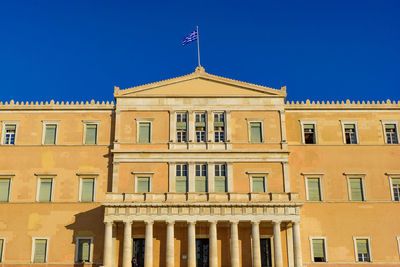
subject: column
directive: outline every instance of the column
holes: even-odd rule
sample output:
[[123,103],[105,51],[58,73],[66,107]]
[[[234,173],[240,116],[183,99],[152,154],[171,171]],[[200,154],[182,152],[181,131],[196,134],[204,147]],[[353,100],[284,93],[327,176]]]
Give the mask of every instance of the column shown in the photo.
[[170,128],[169,138],[170,142],[176,142],[175,132],[176,128],[176,111],[171,110],[169,111],[170,119]]
[[213,116],[213,112],[212,111],[208,111],[206,112],[207,120],[207,138],[207,142],[209,141],[214,142],[214,126],[213,122],[214,122]]
[[195,221],[188,221],[188,265],[186,266],[191,267],[196,267],[196,240],[195,225]]
[[188,127],[187,131],[188,139],[189,142],[195,142],[195,116],[194,111],[189,111],[188,114]]
[[293,222],[293,239],[294,255],[294,259],[295,267],[301,267],[302,265],[301,243],[300,236],[300,229],[299,222]]
[[132,259],[132,221],[124,221],[124,230],[123,249],[123,254],[122,267],[131,267],[132,265],[131,261]]
[[252,224],[252,266],[255,267],[261,267],[261,256],[260,241],[259,226],[259,222],[257,221],[253,221]]
[[283,177],[284,181],[284,192],[290,192],[290,179],[289,166],[289,162],[282,162]]
[[274,221],[273,224],[274,244],[274,255],[275,267],[283,267],[282,251],[281,238],[281,234],[280,221]]
[[187,176],[188,182],[188,192],[195,192],[195,164],[192,162],[191,161],[188,165],[188,178]]
[[174,265],[174,226],[175,222],[173,221],[167,221],[166,242],[166,267],[173,267]]
[[106,222],[105,223],[105,227],[104,242],[103,261],[103,266],[107,267],[111,267],[112,263],[112,231],[113,223],[108,221]]
[[209,230],[209,267],[218,267],[218,260],[217,241],[217,221],[210,221]]
[[146,221],[145,224],[146,224],[145,233],[145,252],[144,267],[153,267],[153,226],[154,222],[152,221]]
[[238,221],[232,221],[230,222],[231,226],[231,266],[234,267],[238,267],[240,266],[239,261],[239,249],[238,230]]

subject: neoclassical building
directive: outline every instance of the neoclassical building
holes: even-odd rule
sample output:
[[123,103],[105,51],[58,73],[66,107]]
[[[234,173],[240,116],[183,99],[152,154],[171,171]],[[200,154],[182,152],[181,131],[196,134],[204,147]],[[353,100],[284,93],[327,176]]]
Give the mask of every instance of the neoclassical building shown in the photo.
[[286,87],[276,89],[242,82],[209,74],[201,66],[189,75],[126,89],[114,88],[115,103],[19,102],[0,103],[1,136],[0,157],[0,266],[35,266],[176,267],[215,267],[219,266],[250,267],[348,266],[352,265],[385,266],[400,266],[400,151],[398,129],[400,102],[286,102]]

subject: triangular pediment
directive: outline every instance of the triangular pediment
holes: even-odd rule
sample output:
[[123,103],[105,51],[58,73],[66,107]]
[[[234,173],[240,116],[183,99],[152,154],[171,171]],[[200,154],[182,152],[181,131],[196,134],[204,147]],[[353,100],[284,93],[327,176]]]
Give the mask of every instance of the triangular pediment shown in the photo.
[[227,97],[231,96],[235,97],[239,96],[258,97],[268,96],[273,97],[286,97],[286,88],[284,87],[279,90],[271,88],[238,81],[217,76],[206,73],[202,67],[198,67],[194,73],[187,75],[171,79],[121,90],[116,86],[114,96],[117,97],[158,97],[177,97],[181,96],[186,97]]

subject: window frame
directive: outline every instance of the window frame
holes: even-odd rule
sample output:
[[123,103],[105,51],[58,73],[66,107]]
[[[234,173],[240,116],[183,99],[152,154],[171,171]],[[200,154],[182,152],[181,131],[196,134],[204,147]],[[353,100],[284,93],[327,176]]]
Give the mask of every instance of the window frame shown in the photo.
[[[224,111],[212,111],[211,115],[212,117],[213,136],[212,137],[214,143],[224,143],[227,142],[227,113]],[[223,131],[216,131],[215,128],[217,127],[221,127],[222,126],[217,126],[214,124],[218,123],[222,123],[220,121],[216,121],[215,118],[216,115],[219,119],[221,116],[222,115],[224,119],[222,122],[223,124]],[[221,136],[222,135],[218,134],[218,142],[216,140],[215,135],[217,132],[220,133],[222,132],[223,136],[223,141],[221,141]]]
[[[96,202],[96,195],[97,177],[100,175],[98,174],[77,174],[77,175],[79,179],[79,189],[78,201],[80,202],[87,203],[91,203]],[[94,186],[93,193],[93,199],[91,202],[83,201],[82,200],[82,185],[83,179],[93,179],[94,181],[94,183],[93,188]]]
[[[365,179],[366,175],[365,174],[353,173],[345,173],[344,175],[346,176],[348,191],[348,197],[349,201],[356,202],[366,202],[366,192]],[[352,200],[351,193],[350,179],[361,179],[362,191],[363,200],[362,201]]]
[[[58,143],[59,127],[60,121],[58,120],[43,120],[42,123],[42,140],[41,144],[43,145],[50,146],[58,145]],[[46,126],[48,125],[52,125],[55,124],[56,126],[56,130],[55,143],[53,144],[45,144],[44,141],[45,143]]]
[[396,237],[398,248],[399,258],[400,256],[400,236],[398,236]]
[[[213,187],[214,185],[213,192],[222,193],[227,193],[228,191],[228,167],[227,163],[223,162],[217,162],[212,165],[214,165],[213,168],[214,175],[213,176],[214,182]],[[216,189],[216,179],[221,177],[225,177],[225,191],[223,192],[217,192]],[[225,170],[225,176],[220,176],[222,175],[217,176],[215,175],[216,171],[216,166],[220,166],[218,167],[219,171],[218,170],[219,174],[221,174],[222,172],[222,171],[221,167],[224,166]]]
[[400,173],[386,173],[387,177],[388,175],[390,188],[391,200],[394,202],[400,202],[400,197],[399,195],[399,200],[395,200],[394,196],[393,187],[393,183],[392,179],[400,179]]
[[[174,164],[173,175],[173,177],[172,177],[175,189],[174,190],[175,193],[185,193],[189,192],[189,165],[190,164],[186,163],[179,162]],[[177,192],[177,178],[179,177],[186,177],[186,191],[184,192]],[[178,164],[180,166],[186,166],[186,176],[177,176],[177,169]],[[181,173],[182,175],[183,171],[181,168]]]
[[[93,259],[94,245],[94,237],[82,237],[80,236],[75,238],[75,263],[93,263]],[[90,240],[89,253],[90,253],[89,258],[89,262],[79,261],[78,262],[79,244],[79,240],[81,240],[82,239],[88,239]]]
[[[1,145],[10,146],[17,145],[18,135],[19,129],[18,131],[19,125],[19,121],[17,120],[5,120],[3,121],[2,122],[2,128],[1,141]],[[16,127],[15,131],[14,144],[5,144],[4,139],[5,139],[6,129],[5,130],[6,125],[15,125]]]
[[[358,121],[354,120],[340,120],[342,128],[342,132],[343,142],[344,145],[356,145],[360,144],[359,134],[358,129]],[[347,144],[346,142],[345,129],[345,125],[347,125],[348,124],[354,124],[356,137],[356,143],[354,144]]]
[[[99,143],[99,138],[98,140],[99,134],[99,132],[100,120],[84,120],[82,121],[83,125],[83,137],[82,144],[85,145],[98,145]],[[95,144],[86,144],[86,137],[87,125],[89,125],[92,124],[96,125],[96,140]]]
[[[383,133],[384,143],[388,145],[398,145],[400,144],[399,133],[399,121],[397,120],[381,120],[383,131]],[[387,141],[386,131],[386,127],[384,127],[388,124],[394,124],[396,128],[397,139],[398,143],[396,144],[389,144]]]
[[[372,257],[371,244],[370,237],[360,236],[353,236],[354,249],[355,255],[355,261],[357,262],[359,262],[366,263],[364,262],[371,263],[373,262]],[[359,261],[358,258],[357,241],[358,240],[364,240],[366,239],[367,241],[369,256],[369,261]]]
[[[174,130],[175,134],[175,139],[177,143],[186,143],[188,142],[189,134],[189,113],[186,111],[176,111],[174,115],[176,116],[174,116],[175,124],[174,122],[175,128]],[[178,141],[178,132],[185,132],[186,137],[181,139],[183,140],[179,141]],[[186,128],[185,130],[181,129],[178,129],[178,123],[186,123]],[[182,119],[182,115],[184,115],[186,118],[186,122],[183,122]],[[181,121],[178,121],[178,115],[180,115],[181,117]]]
[[[134,176],[134,192],[139,194],[148,193],[152,193],[152,183],[154,172],[132,172],[132,173]],[[149,178],[149,192],[138,192],[138,178],[142,178],[143,177]]]
[[44,263],[48,263],[49,247],[49,245],[50,237],[32,237],[32,243],[31,260],[31,264],[40,264],[42,263],[38,263],[34,262],[35,248],[35,240],[46,240],[46,252],[45,259]]
[[[152,139],[153,129],[153,119],[149,118],[136,118],[136,143],[139,144],[150,144],[154,141]],[[139,142],[140,134],[140,123],[149,123],[150,125],[150,131],[149,142],[147,143],[141,143]]]
[[[210,174],[209,173],[209,167],[210,167],[208,162],[197,162],[195,163],[194,164],[194,178],[193,176],[194,185],[193,192],[196,193],[208,193],[210,192],[209,183]],[[204,177],[205,179],[205,190],[204,192],[198,191],[196,189],[196,178],[202,178]],[[199,176],[196,175],[196,166],[199,165],[200,167],[200,174],[204,174],[202,173],[203,171],[202,166],[205,165],[205,169],[206,175],[204,176],[201,175]],[[188,175],[190,173],[189,171]]]
[[[306,200],[312,202],[322,202],[324,201],[323,184],[323,178],[324,174],[322,173],[301,173],[304,177],[305,184]],[[319,201],[315,200],[310,200],[309,198],[308,179],[319,179],[319,183],[320,199]]]
[[[269,172],[246,172],[247,175],[248,173],[249,180],[249,184],[250,188],[249,192],[252,193],[267,193],[268,191],[268,189],[267,184],[268,184],[267,180]],[[264,192],[253,192],[253,178],[255,177],[262,177],[264,180]]]
[[[253,119],[246,118],[247,122],[248,132],[248,142],[251,144],[261,144],[265,143],[264,126],[264,119],[262,118],[251,118]],[[260,142],[252,142],[251,139],[251,123],[260,123],[261,131],[261,138]]]
[[[309,239],[310,246],[311,262],[314,263],[328,263],[327,243],[327,239],[326,237],[318,236],[310,236]],[[314,259],[314,253],[312,240],[322,239],[323,241],[324,239],[324,249],[325,261],[323,262],[315,262]]]
[[0,263],[2,264],[4,263],[5,255],[5,254],[6,239],[8,238],[5,237],[0,237],[0,240],[3,240],[3,246],[1,251],[0,252]]
[[8,200],[4,202],[1,202],[0,200],[0,203],[10,203],[12,187],[13,179],[15,175],[13,174],[0,174],[0,179],[10,179],[9,188],[8,196]]
[[[317,125],[317,121],[315,120],[300,120],[301,129],[302,139],[302,144],[307,145],[311,145],[318,144],[318,140]],[[314,143],[310,144],[306,144],[305,142],[305,138],[304,125],[307,125],[305,124],[310,124],[314,125]]]
[[[57,175],[53,175],[49,174],[50,175],[36,175],[37,177],[37,183],[36,198],[36,202],[39,203],[49,203],[54,202],[54,196],[55,180],[55,176]],[[39,200],[40,192],[40,188],[41,184],[40,180],[42,179],[52,179],[51,192],[50,197],[50,201],[46,202],[41,201]]]

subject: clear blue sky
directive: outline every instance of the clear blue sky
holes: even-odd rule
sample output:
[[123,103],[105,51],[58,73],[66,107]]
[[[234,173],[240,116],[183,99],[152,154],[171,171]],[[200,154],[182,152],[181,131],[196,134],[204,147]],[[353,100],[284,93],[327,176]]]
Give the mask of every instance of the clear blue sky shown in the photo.
[[342,100],[348,98],[352,100],[400,100],[400,0],[264,1],[161,1],[104,1],[96,0],[62,1],[62,0],[0,1],[0,71],[1,101],[17,100],[21,101],[60,100],[113,100],[113,85],[125,88],[179,76],[193,72],[197,64],[196,45],[181,46],[182,39],[199,25],[202,64],[209,73],[243,81],[277,88],[286,85],[288,89],[288,100]]

